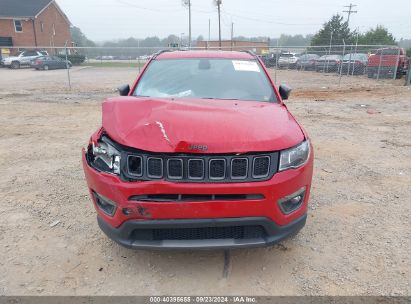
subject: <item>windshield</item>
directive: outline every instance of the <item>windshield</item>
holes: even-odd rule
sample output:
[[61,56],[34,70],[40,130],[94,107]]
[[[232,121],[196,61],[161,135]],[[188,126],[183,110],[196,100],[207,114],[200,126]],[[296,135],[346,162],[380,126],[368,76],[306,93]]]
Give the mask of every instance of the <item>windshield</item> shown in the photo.
[[193,98],[246,100],[276,102],[276,97],[272,87],[265,73],[258,62],[254,60],[209,59],[204,58],[194,59],[170,59],[156,60],[152,61],[138,83],[133,95],[138,96],[169,98],[175,97],[180,98],[188,97]]

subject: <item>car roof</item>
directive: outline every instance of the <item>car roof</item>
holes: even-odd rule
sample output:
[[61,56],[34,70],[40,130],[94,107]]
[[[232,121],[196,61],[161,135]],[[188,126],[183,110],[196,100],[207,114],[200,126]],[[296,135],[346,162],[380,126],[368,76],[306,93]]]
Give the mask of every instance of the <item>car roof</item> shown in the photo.
[[321,58],[324,57],[343,57],[341,55],[337,54],[329,54],[321,56]]
[[204,58],[227,59],[239,59],[248,60],[255,59],[255,57],[249,53],[245,52],[233,51],[206,51],[200,50],[202,51],[178,51],[164,52],[159,54],[155,59],[181,59]]

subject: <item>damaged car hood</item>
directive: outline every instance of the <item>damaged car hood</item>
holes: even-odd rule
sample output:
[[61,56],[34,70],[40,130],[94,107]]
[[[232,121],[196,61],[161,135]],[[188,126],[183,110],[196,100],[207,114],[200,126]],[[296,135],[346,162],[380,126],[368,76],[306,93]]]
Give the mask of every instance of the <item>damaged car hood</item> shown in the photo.
[[304,138],[302,131],[292,116],[283,105],[275,103],[247,101],[204,99],[168,99],[132,97],[119,97],[106,100],[103,104],[103,127],[107,134],[115,141],[123,145],[153,152],[223,153],[244,153],[254,151],[275,151],[291,147],[301,142]]

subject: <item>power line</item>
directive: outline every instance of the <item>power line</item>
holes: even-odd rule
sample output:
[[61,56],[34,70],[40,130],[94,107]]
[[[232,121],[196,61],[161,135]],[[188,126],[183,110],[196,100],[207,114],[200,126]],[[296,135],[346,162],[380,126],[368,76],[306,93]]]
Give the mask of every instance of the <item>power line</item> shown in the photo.
[[223,12],[228,15],[233,16],[244,19],[261,22],[266,23],[276,24],[281,25],[298,26],[315,25],[321,25],[323,24],[316,23],[298,24],[293,23],[289,23],[277,22],[269,20],[259,19],[236,14],[230,13],[224,10]]
[[156,9],[144,7],[137,5],[136,5],[133,3],[128,2],[124,0],[114,0],[117,2],[123,5],[136,8],[142,10],[157,12],[176,12],[181,10],[175,9]]
[[350,15],[354,13],[358,13],[358,11],[353,11],[352,9],[358,5],[354,5],[351,3],[348,5],[343,7],[345,7],[349,9],[347,10],[342,11],[345,13],[348,13],[347,22],[348,25],[350,20]]

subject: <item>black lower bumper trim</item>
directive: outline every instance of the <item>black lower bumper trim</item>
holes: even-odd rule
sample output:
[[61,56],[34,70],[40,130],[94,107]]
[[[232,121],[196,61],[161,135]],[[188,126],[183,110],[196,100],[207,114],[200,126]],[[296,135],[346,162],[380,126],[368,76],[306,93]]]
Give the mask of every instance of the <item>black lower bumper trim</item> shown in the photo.
[[[296,233],[304,227],[306,221],[307,215],[305,214],[288,225],[282,226],[278,225],[268,218],[262,217],[227,218],[205,219],[160,220],[131,220],[127,221],[118,228],[114,228],[99,217],[97,217],[99,226],[106,235],[119,244],[128,248],[138,249],[222,249],[270,246]],[[153,240],[135,239],[136,231],[161,229],[162,230],[171,229],[175,230],[180,228],[183,229],[194,228],[196,229],[210,227],[235,227],[254,227],[259,226],[263,228],[265,232],[263,236],[248,238],[196,239],[184,240],[177,239]]]

